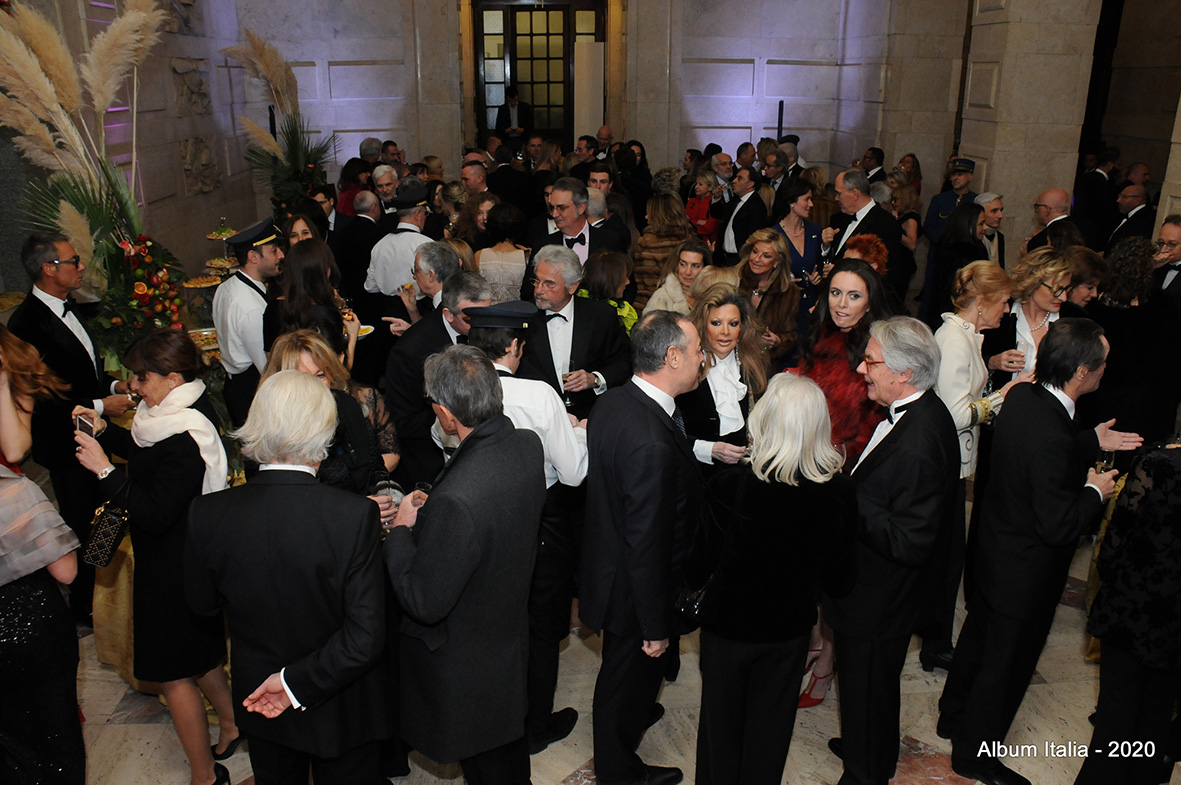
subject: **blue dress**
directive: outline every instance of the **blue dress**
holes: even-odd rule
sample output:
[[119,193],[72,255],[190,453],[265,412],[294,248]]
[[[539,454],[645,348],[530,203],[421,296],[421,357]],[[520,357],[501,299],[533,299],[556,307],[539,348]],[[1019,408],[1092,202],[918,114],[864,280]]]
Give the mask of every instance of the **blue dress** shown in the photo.
[[818,301],[819,287],[812,283],[806,276],[821,267],[821,227],[804,219],[804,253],[800,254],[784,230],[781,222],[776,222],[773,227],[785,236],[791,262],[792,277],[797,280],[801,293],[798,315],[800,336],[806,334],[812,310]]

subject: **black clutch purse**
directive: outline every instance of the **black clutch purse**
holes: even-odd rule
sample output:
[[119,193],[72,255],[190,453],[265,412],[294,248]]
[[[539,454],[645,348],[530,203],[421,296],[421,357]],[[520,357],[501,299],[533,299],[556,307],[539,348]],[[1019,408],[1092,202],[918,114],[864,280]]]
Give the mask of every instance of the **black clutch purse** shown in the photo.
[[101,505],[95,512],[90,533],[81,557],[85,563],[98,567],[105,567],[110,564],[129,527],[129,515],[127,511],[114,503],[114,499],[127,487],[127,480],[111,500]]

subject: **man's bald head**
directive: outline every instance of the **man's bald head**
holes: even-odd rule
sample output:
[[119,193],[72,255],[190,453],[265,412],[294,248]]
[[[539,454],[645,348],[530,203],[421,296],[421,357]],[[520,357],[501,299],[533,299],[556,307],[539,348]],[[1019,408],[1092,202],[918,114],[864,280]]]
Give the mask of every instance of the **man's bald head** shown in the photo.
[[1146,204],[1148,198],[1147,191],[1143,185],[1134,185],[1125,186],[1117,197],[1117,205],[1121,213],[1126,215],[1139,206]]

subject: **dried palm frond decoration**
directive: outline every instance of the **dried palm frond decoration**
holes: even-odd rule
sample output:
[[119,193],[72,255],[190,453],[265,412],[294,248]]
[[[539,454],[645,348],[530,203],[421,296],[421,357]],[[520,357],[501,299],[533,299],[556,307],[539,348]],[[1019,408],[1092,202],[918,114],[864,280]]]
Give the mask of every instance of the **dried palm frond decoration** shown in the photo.
[[[124,349],[145,326],[180,328],[175,287],[182,275],[168,251],[144,235],[136,194],[138,69],[158,40],[165,15],[157,0],[125,0],[123,12],[89,41],[88,51],[75,57],[56,27],[29,5],[9,4],[0,16],[0,123],[16,131],[14,142],[26,160],[49,171],[47,180],[30,183],[24,204],[25,222],[33,230],[64,234],[88,266],[85,288],[102,297],[95,336],[108,367],[115,367]],[[103,118],[125,88],[129,99],[132,136],[130,176],[109,160]],[[159,284],[144,283],[144,277],[159,279]]]
[[272,201],[277,218],[285,218],[295,200],[307,195],[312,185],[326,181],[324,165],[330,155],[335,155],[337,140],[335,133],[315,143],[311,129],[301,118],[298,100],[298,84],[292,68],[274,45],[264,41],[253,31],[243,28],[246,44],[224,48],[220,53],[242,65],[248,76],[259,79],[267,90],[269,102],[283,117],[272,134],[245,116],[238,118],[246,133],[248,141],[247,158],[259,183],[269,185],[272,191]]

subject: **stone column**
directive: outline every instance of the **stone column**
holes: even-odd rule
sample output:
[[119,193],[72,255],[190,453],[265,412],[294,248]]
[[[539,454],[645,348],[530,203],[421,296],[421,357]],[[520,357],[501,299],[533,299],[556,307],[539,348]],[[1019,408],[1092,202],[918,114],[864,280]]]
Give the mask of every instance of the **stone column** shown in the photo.
[[[1035,231],[1031,207],[1040,191],[1053,187],[1072,190],[1082,120],[1084,115],[1101,0],[1080,0],[1070,3],[1055,3],[1042,0],[976,0],[973,9],[973,28],[965,102],[961,153],[978,161],[973,189],[1003,193],[1008,214],[1002,227],[1007,237],[1007,265],[1018,260],[1020,244]],[[939,175],[936,170],[928,176],[933,183]]]
[[666,165],[676,165],[680,160],[681,88],[681,0],[645,0],[628,5],[626,22],[627,36],[627,89],[623,104],[625,120],[623,128],[613,130],[617,139],[638,139],[643,141],[653,170]]
[[446,161],[457,161],[462,151],[465,129],[475,142],[475,128],[463,128],[464,108],[462,58],[456,55],[461,51],[460,10],[458,3],[441,3],[436,0],[410,0],[403,4],[404,31],[413,31],[407,38],[407,53],[413,64],[417,111],[414,119],[417,138],[410,154],[417,160],[426,154],[440,155]]
[[1177,113],[1174,119],[1168,162],[1161,191],[1156,225],[1158,230],[1165,216],[1181,212],[1181,101],[1179,101]]

